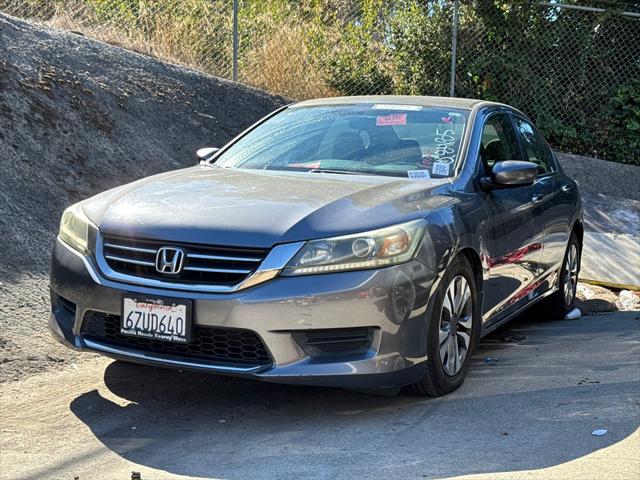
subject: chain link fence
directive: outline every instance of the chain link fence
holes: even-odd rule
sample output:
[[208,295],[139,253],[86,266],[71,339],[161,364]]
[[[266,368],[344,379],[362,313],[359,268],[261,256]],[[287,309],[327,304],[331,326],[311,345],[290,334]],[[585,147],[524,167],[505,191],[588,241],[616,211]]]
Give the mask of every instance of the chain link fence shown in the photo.
[[530,115],[557,149],[632,163],[640,163],[640,3],[603,1],[561,2],[477,0],[473,1],[377,0],[0,0],[0,11],[55,27],[74,31],[145,54],[192,67],[296,99],[325,96],[375,94],[450,95],[488,99],[510,104]]

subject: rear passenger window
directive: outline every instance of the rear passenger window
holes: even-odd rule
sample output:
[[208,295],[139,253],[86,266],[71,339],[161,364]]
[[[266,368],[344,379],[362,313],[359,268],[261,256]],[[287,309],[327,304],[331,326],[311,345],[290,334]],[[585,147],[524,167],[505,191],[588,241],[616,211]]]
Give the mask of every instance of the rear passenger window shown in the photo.
[[516,117],[515,121],[527,154],[528,160],[538,165],[538,174],[545,174],[551,173],[555,170],[551,152],[545,142],[537,131],[530,123],[523,119]]

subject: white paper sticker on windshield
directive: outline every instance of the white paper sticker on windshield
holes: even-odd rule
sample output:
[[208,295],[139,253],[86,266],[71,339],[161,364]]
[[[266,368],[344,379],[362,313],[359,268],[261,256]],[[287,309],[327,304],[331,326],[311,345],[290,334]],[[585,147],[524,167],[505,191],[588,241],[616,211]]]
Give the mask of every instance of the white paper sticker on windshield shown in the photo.
[[431,178],[428,170],[408,170],[407,173],[408,177],[414,179],[429,179]]
[[432,167],[432,171],[434,175],[447,176],[449,175],[449,163],[439,162],[435,162]]
[[378,110],[401,110],[418,111],[422,109],[422,106],[414,105],[389,104],[388,104],[375,104],[371,109]]

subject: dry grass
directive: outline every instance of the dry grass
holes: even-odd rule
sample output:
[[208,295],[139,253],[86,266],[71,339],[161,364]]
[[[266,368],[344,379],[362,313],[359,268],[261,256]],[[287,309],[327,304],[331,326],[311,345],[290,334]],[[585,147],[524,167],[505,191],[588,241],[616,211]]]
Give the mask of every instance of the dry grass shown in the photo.
[[[98,3],[74,0],[60,3],[43,3],[47,8],[46,14],[28,16],[21,12],[16,12],[55,28],[77,32],[94,39],[166,61],[190,67],[224,78],[230,78],[232,73],[232,50],[231,17],[226,12],[209,0],[170,0],[162,5],[141,0],[135,13],[115,9],[107,14],[99,10]],[[239,80],[270,92],[297,99],[337,95],[336,91],[328,86],[323,78],[323,73],[318,65],[314,64],[307,43],[307,26],[303,24],[286,24],[272,25],[267,21],[266,28],[244,48],[240,45]]]
[[306,38],[304,26],[289,26],[285,28],[275,29],[266,39],[262,47],[249,52],[248,59],[248,68],[243,70],[241,80],[262,89],[296,99],[303,99],[321,97],[334,96],[338,93],[326,84],[318,67],[312,63],[310,54],[306,45]]
[[[66,12],[60,12],[44,23],[51,27],[78,33],[97,40],[145,55],[154,56],[161,58],[165,58],[161,55],[157,55],[155,45],[142,41],[133,39],[128,36],[118,29],[109,26],[97,27],[83,25]],[[166,59],[170,61],[175,61],[175,59],[168,57]]]
[[[141,20],[137,23],[146,25],[145,30],[132,28],[128,25],[121,25],[115,22],[96,22],[89,13],[73,9],[58,9],[52,17],[43,23],[54,28],[81,33],[88,37],[142,54],[155,57],[168,62],[190,67],[218,76],[228,78],[231,74],[231,52],[229,47],[227,52],[219,49],[208,54],[206,45],[203,41],[203,32],[199,25],[193,25],[190,19],[172,18],[165,15],[153,15],[153,22]],[[210,29],[207,39],[211,43],[215,42]],[[218,35],[214,30],[213,36],[221,36],[222,32]],[[218,45],[224,41],[221,37]]]

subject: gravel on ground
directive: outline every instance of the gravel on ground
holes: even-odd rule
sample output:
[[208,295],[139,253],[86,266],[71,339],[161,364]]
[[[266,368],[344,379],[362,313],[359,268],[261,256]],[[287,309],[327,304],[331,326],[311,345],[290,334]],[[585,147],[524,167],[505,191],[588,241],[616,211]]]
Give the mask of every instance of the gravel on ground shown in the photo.
[[579,182],[581,192],[595,196],[600,194],[621,199],[640,200],[640,166],[624,164],[562,152],[556,152],[561,165],[566,173]]

